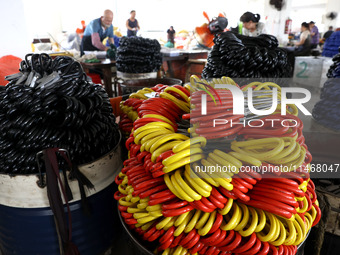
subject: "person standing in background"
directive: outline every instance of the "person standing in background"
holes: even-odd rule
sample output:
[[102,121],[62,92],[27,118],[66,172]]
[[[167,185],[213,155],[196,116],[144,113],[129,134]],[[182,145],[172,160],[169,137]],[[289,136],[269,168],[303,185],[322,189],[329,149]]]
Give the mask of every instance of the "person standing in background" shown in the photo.
[[310,55],[311,45],[311,40],[309,28],[310,27],[308,23],[304,22],[301,24],[301,28],[300,41],[294,44],[298,47],[294,50],[294,55],[297,56],[306,56]]
[[325,32],[323,36],[324,40],[326,40],[331,36],[334,31],[333,30],[333,26],[329,26],[329,28],[327,32]]
[[103,45],[102,41],[107,37],[109,38],[109,42],[112,44],[114,43],[113,36],[113,27],[112,23],[113,19],[113,12],[110,10],[105,10],[103,16],[97,19],[91,21],[86,27],[83,36],[81,44],[81,51],[83,56],[84,51],[107,51],[109,48]]
[[169,26],[171,27],[167,30],[167,34],[168,40],[169,41],[173,44],[174,44],[174,36],[176,32],[173,27],[174,26]]
[[176,33],[173,27],[174,26],[170,26],[170,27],[167,31],[167,41],[164,45],[165,47],[170,48],[174,48],[174,42],[175,44],[174,40],[175,34]]
[[320,36],[317,26],[315,26],[315,22],[313,21],[312,20],[309,24],[309,28],[311,37],[311,49],[315,49],[319,43],[320,37]]
[[266,33],[265,28],[265,24],[261,22],[259,22],[260,18],[260,15],[258,14],[254,14],[250,12],[246,12],[240,17],[240,21],[243,23],[242,34],[248,36],[257,36],[261,34],[265,34]]
[[136,13],[135,9],[130,12],[130,17],[126,22],[126,26],[128,30],[127,31],[127,35],[128,37],[135,36],[137,35],[137,31],[140,30],[139,24],[136,18],[135,19]]

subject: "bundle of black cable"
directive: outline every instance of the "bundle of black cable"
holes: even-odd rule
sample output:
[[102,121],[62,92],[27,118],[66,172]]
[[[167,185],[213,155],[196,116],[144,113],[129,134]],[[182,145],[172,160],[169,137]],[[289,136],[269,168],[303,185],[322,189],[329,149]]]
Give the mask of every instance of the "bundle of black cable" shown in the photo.
[[158,41],[150,39],[139,37],[123,37],[120,41],[120,45],[117,51],[117,57],[116,61],[117,70],[121,72],[128,73],[143,73],[156,72],[159,70],[162,63],[162,57],[160,51],[161,47]]
[[312,114],[315,120],[321,124],[328,127],[336,130],[340,130],[340,54],[337,54],[333,59],[334,62],[328,71],[327,75],[329,79],[325,83],[321,91],[320,101],[315,104]]
[[[327,76],[329,78],[340,78],[340,53],[336,55],[335,55],[332,60],[333,60],[333,64],[330,67],[328,71]],[[340,46],[339,48],[339,53],[340,51]]]
[[291,73],[291,66],[287,60],[287,53],[284,49],[278,48],[278,42],[276,37],[266,34],[262,34],[256,37],[250,37],[237,34],[228,31],[215,36],[214,40],[215,44],[208,56],[208,62],[202,73],[203,78],[207,79],[212,78],[218,78],[223,76],[227,76],[233,78],[279,78],[290,77]]
[[334,78],[332,79],[328,79],[324,85],[322,89],[321,100],[315,104],[312,114],[315,120],[321,124],[325,126],[336,130],[340,130],[340,78]]
[[21,64],[20,73],[8,77],[9,83],[0,90],[0,123],[1,127],[0,138],[0,172],[11,174],[29,174],[38,172],[36,154],[44,148],[60,148],[68,150],[72,164],[80,164],[92,161],[112,150],[119,141],[119,133],[107,94],[101,86],[88,81],[80,64],[69,57],[58,57],[52,61],[46,54],[35,54],[27,57]]

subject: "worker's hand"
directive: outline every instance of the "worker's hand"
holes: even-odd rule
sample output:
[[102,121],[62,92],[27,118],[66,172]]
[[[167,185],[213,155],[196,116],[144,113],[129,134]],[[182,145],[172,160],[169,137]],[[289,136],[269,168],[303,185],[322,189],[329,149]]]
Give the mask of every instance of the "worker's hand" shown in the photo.
[[105,51],[109,50],[110,48],[109,47],[105,47]]

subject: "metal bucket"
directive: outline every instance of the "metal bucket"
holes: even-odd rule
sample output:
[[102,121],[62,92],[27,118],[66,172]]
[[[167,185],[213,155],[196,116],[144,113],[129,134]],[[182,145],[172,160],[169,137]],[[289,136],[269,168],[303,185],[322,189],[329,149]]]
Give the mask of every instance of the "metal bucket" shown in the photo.
[[[39,188],[36,183],[39,178],[35,175],[20,175],[13,177],[6,175],[0,175],[0,254],[7,255],[60,255],[58,239],[55,226],[53,214],[49,206],[46,188]],[[95,255],[100,254],[109,248],[116,234],[115,228],[116,224],[114,220],[115,209],[113,196],[114,190],[114,177],[118,174],[122,167],[121,152],[119,143],[111,152],[92,162],[80,166],[79,169],[95,186],[95,190],[86,190],[87,199],[91,212],[91,216],[84,216],[81,206],[79,189],[77,181],[68,181],[74,197],[70,204],[70,208],[72,215],[72,240],[77,246],[81,255]]]
[[[124,232],[120,238],[119,242],[122,242],[124,247],[120,247],[121,251],[120,250],[121,254],[122,252],[126,255],[153,255],[154,253],[150,251],[156,249],[156,245],[148,242],[146,241],[141,240],[141,237],[137,235],[138,234],[130,230],[123,220],[119,210],[117,208],[119,219],[123,228],[121,228],[122,232]],[[117,253],[112,253],[115,254],[119,254]]]
[[143,79],[156,78],[157,76],[157,72],[145,73],[125,73],[118,71],[117,72],[117,77],[123,79]]
[[145,87],[152,87],[158,84],[171,85],[182,85],[182,81],[178,79],[172,78],[157,78],[151,79],[150,77],[150,79],[124,80],[120,85],[122,88],[122,93],[123,95],[128,94],[130,94],[136,91]]
[[299,244],[297,248],[297,252],[296,255],[304,255],[304,249],[306,242],[307,239],[311,231],[311,229],[310,229],[307,234],[306,237],[302,242],[302,243]]
[[[123,231],[125,231],[125,234],[121,237],[121,241],[124,241],[123,247],[124,245],[128,246],[126,247],[121,248],[125,255],[151,255],[155,254],[151,251],[156,249],[157,247],[156,243],[149,243],[141,239],[141,237],[139,236],[134,232],[130,230],[123,220],[123,219],[117,207],[119,217],[121,224],[123,227]],[[307,234],[306,238],[302,243],[298,245],[296,255],[304,255],[304,250],[305,242],[308,237],[310,233],[310,229]],[[129,240],[124,240],[126,239],[124,235],[128,235]],[[130,243],[129,246],[125,244]],[[118,253],[112,253],[115,254],[120,254]]]

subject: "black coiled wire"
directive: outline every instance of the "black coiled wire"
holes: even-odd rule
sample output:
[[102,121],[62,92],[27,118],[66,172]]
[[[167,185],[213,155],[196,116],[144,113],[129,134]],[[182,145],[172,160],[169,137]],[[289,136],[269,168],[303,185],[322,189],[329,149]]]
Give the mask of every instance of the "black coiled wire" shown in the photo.
[[[43,149],[56,147],[68,150],[71,161],[75,164],[82,164],[96,159],[113,149],[120,139],[118,127],[115,122],[115,117],[112,112],[112,108],[107,94],[101,86],[88,81],[79,63],[68,57],[58,57],[53,60],[46,54],[27,55],[25,60],[21,63],[20,73],[8,77],[9,83],[0,90],[0,123],[1,127],[0,138],[0,172],[11,174],[27,174],[38,173],[36,154]],[[39,78],[28,86],[24,83],[29,80],[24,78],[32,72]],[[58,78],[43,86],[43,79],[54,75]]]
[[120,41],[120,45],[117,51],[117,58],[116,63],[118,71],[126,73],[145,73],[154,72],[158,71],[162,63],[162,57],[160,51],[161,47],[158,41],[146,38],[138,37],[123,37]]
[[[330,67],[328,71],[327,76],[329,78],[340,78],[340,53],[336,55],[335,55],[332,60],[333,60],[333,64]],[[340,51],[340,46],[339,48],[339,53]]]
[[340,108],[340,103],[339,101],[327,100],[324,99],[316,103],[313,109],[312,113],[315,120],[321,124],[332,129],[340,131],[340,114],[339,116]]
[[320,101],[315,104],[312,114],[315,120],[321,124],[325,126],[336,130],[340,130],[340,53],[333,58],[334,63],[333,63],[328,71],[327,76],[329,78],[325,83],[321,91]]
[[233,78],[279,78],[290,77],[292,68],[287,59],[287,53],[284,49],[278,48],[278,41],[274,36],[263,34],[256,37],[250,37],[232,33],[233,32],[225,32],[216,36],[214,39],[215,44],[208,56],[208,62],[201,75],[206,79],[213,78],[218,78],[223,76],[227,76]]

